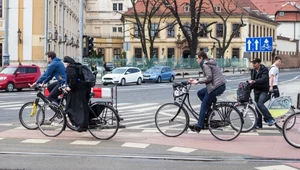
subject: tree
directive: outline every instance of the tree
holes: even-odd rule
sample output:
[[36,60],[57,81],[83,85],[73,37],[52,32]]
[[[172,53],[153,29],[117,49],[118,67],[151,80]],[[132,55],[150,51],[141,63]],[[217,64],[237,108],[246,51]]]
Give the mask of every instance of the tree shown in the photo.
[[[159,32],[167,28],[168,25],[162,27],[162,23],[165,23],[166,20],[171,21],[170,24],[175,25],[176,20],[172,19],[169,11],[163,5],[163,0],[131,0],[132,5],[132,9],[131,9],[123,15],[123,22],[127,22],[131,24],[130,30],[125,30],[127,31],[133,30],[133,34],[132,31],[129,33],[132,37],[140,39],[141,44],[144,55],[147,59],[150,53],[151,58],[154,54],[154,43],[156,38],[158,38]],[[149,42],[149,53],[147,47]]]
[[[219,55],[224,57],[225,52],[229,46],[231,42],[234,37],[239,36],[241,27],[244,27],[245,25],[243,21],[243,14],[244,10],[238,6],[238,0],[219,0],[220,4],[220,6],[216,6],[214,1],[212,0],[208,0],[213,12],[212,16],[214,17],[216,16],[221,19],[222,23],[222,25],[220,25],[220,32],[218,32],[218,27],[216,31],[216,36],[212,36],[212,31],[209,31],[210,35],[211,38],[216,41],[219,48]],[[228,25],[228,19],[232,17],[235,17],[236,15],[240,15],[240,23],[235,23],[237,24],[232,25],[232,30],[233,31],[229,32]]]

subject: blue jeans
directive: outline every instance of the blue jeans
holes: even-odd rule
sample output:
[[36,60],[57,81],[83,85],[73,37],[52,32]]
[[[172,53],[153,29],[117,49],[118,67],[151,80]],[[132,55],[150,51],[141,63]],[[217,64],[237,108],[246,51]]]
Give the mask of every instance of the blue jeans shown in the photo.
[[207,88],[204,88],[198,91],[197,95],[200,100],[202,101],[199,115],[198,122],[197,126],[201,128],[205,127],[204,126],[204,122],[205,116],[214,99],[216,98],[216,96],[220,95],[224,92],[226,88],[225,84],[221,86],[220,86],[214,90],[210,93],[208,93]]
[[[266,121],[271,120],[269,119],[273,119],[269,111],[264,104],[265,103],[267,98],[268,98],[268,92],[254,92],[255,102],[256,102],[259,109],[262,113],[263,114]],[[260,126],[258,127],[262,128],[262,115],[258,113],[257,126]],[[257,109],[256,111],[258,112]]]

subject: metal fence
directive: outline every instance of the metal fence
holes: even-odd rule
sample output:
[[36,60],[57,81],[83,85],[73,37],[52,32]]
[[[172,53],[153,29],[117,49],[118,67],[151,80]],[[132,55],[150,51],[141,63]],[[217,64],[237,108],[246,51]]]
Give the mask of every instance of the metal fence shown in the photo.
[[[115,67],[123,67],[128,66],[137,67],[144,71],[151,67],[155,65],[163,65],[168,66],[174,69],[195,69],[199,68],[199,66],[194,58],[189,57],[185,58],[182,56],[178,58],[177,58],[173,56],[170,58],[165,57],[159,58],[155,56],[149,59],[145,57],[139,58],[138,58],[134,56],[131,59],[113,57],[113,61],[112,62],[114,63]],[[224,69],[229,68],[247,68],[249,63],[248,59],[245,58],[241,59],[233,57],[234,58],[220,58],[216,59],[217,64],[219,67]],[[100,58],[87,58],[86,60],[88,64],[95,63],[99,66],[103,66],[104,62],[102,57]]]

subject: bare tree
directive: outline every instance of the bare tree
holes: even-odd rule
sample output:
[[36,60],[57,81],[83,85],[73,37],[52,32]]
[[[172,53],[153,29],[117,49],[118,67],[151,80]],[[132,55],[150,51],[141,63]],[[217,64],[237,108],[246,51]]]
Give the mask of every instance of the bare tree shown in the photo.
[[[239,8],[238,1],[236,0],[219,0],[220,4],[220,6],[216,6],[213,2],[213,0],[208,0],[213,12],[212,16],[220,18],[223,24],[219,26],[222,27],[222,31],[219,35],[216,29],[216,35],[214,36],[212,35],[212,31],[208,32],[210,33],[210,37],[217,42],[217,46],[219,47],[219,55],[224,57],[225,52],[231,43],[232,39],[237,36],[239,36],[241,27],[244,27],[245,25],[243,21],[243,11],[244,11],[240,6]],[[232,31],[230,32],[228,28],[228,19],[235,16],[240,14],[240,22],[232,26]]]
[[[132,5],[132,9],[127,12],[128,13],[123,14],[123,19],[127,22],[131,24],[130,30],[125,31],[130,31],[131,36],[140,39],[141,44],[144,55],[147,59],[149,53],[152,58],[154,55],[154,45],[155,39],[159,37],[159,32],[167,28],[169,26],[167,25],[162,26],[162,23],[165,23],[167,21],[172,25],[176,25],[176,20],[172,19],[172,16],[167,8],[164,7],[162,0],[131,0]],[[149,43],[149,52],[148,54],[147,43]],[[143,5],[139,5],[139,3],[142,4]]]

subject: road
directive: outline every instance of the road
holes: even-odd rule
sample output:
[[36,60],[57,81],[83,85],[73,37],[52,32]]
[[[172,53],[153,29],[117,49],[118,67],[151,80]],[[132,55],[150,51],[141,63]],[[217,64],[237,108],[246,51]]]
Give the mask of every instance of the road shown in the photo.
[[[23,103],[34,100],[35,92],[30,90],[8,93],[0,91],[0,145],[1,151],[0,168],[16,169],[93,169],[100,166],[106,169],[125,169],[137,169],[184,169],[199,169],[198,165],[206,169],[242,169],[262,169],[284,169],[291,168],[290,165],[300,168],[299,151],[289,146],[284,140],[280,132],[273,126],[243,134],[233,141],[229,142],[221,142],[212,137],[209,133],[204,131],[199,134],[188,132],[177,138],[167,138],[158,133],[154,124],[154,113],[160,105],[167,102],[172,102],[172,83],[146,83],[139,86],[133,85],[118,87],[118,110],[124,121],[121,123],[127,127],[120,130],[114,138],[108,141],[97,141],[88,132],[78,133],[68,130],[64,131],[61,135],[55,138],[48,138],[42,135],[38,130],[30,131],[21,127],[18,118],[18,112]],[[300,80],[298,71],[286,71],[280,73],[280,90],[293,97],[294,105],[296,102],[296,94],[300,92],[299,86]],[[249,74],[225,74],[228,81],[226,91],[218,100],[236,100],[236,90],[238,83],[249,79]],[[191,102],[193,107],[199,110],[199,101],[196,96],[196,91],[204,86],[198,85],[191,88]],[[18,164],[12,162],[16,158],[21,158]],[[71,161],[75,163],[71,165],[65,163]],[[182,81],[188,79],[178,79],[174,81]],[[39,164],[32,164],[35,160]]]

